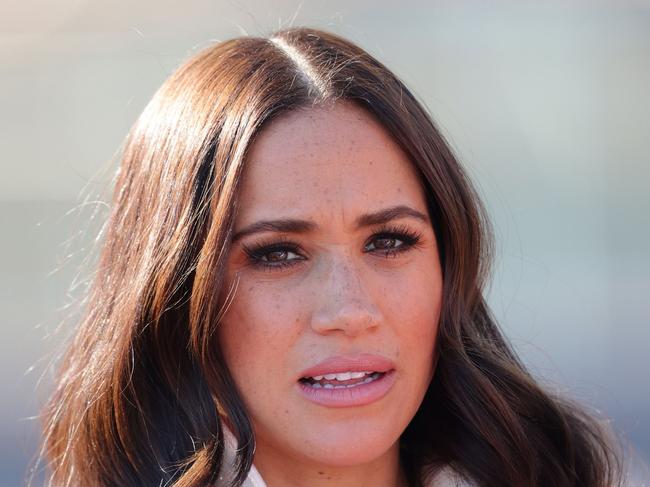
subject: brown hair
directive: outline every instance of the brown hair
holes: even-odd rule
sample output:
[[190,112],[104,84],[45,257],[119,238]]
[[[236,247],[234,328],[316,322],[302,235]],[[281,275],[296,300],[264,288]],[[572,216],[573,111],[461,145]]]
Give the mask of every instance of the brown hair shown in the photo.
[[334,35],[301,27],[275,33],[269,38],[240,38],[214,45],[191,58],[162,85],[127,136],[95,279],[90,287],[85,315],[60,367],[54,393],[45,409],[44,447],[51,467],[50,486],[206,486],[217,481],[223,463],[224,435],[219,412],[227,415],[239,443],[236,485],[244,479],[253,462],[254,438],[250,420],[221,354],[214,331],[222,310],[219,301],[237,202],[238,187],[248,146],[266,122],[289,110],[345,99],[366,108],[389,132],[410,157],[421,176],[440,251],[444,285],[438,342],[439,359],[434,377],[422,405],[400,440],[402,461],[411,485],[421,485],[421,474],[446,463],[480,486],[611,486],[620,483],[620,461],[605,430],[578,407],[543,390],[527,372],[501,334],[484,300],[483,291],[491,257],[490,231],[485,212],[467,176],[421,104],[393,73],[359,47]]

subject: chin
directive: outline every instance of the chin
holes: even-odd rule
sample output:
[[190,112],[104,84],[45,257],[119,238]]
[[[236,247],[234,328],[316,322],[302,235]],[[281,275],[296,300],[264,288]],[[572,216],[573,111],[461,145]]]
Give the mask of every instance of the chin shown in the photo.
[[313,461],[333,467],[347,467],[370,463],[383,456],[399,442],[400,430],[395,431],[394,426],[380,425],[370,428],[358,428],[346,426],[320,430],[315,430],[304,438],[305,451],[301,452]]

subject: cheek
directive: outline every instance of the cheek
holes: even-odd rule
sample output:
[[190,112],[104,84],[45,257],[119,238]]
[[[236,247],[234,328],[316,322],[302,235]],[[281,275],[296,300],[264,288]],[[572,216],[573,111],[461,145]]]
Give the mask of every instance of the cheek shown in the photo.
[[436,272],[426,273],[419,270],[403,275],[398,279],[394,279],[383,294],[383,299],[385,312],[390,315],[390,320],[404,339],[415,342],[435,336],[437,331],[442,299],[442,282],[440,276]]
[[393,282],[390,293],[385,295],[384,308],[388,322],[392,324],[392,329],[402,363],[410,372],[406,378],[414,401],[412,405],[415,411],[434,373],[434,359],[442,298],[442,282],[439,274],[433,271],[430,275],[424,274],[419,270]]
[[298,334],[299,310],[296,305],[300,300],[294,299],[276,283],[248,283],[242,277],[234,297],[218,328],[218,337],[227,364],[236,381],[243,387],[255,378],[269,374],[274,364],[278,364]]

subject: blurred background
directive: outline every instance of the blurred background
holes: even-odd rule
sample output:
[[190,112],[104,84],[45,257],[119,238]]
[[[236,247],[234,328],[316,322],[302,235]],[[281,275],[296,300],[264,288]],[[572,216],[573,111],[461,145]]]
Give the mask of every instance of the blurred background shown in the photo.
[[92,260],[87,261],[96,233],[107,213],[107,198],[124,136],[157,88],[185,58],[213,42],[241,35],[265,35],[282,26],[305,25],[327,29],[354,40],[392,68],[427,106],[478,186],[494,221],[498,253],[488,294],[492,309],[525,362],[542,382],[579,400],[611,419],[615,429],[637,454],[633,473],[639,482],[650,477],[640,464],[650,462],[650,139],[650,1],[481,2],[477,1],[224,1],[164,1],[1,0],[0,5],[0,323],[0,486],[21,486],[38,447],[38,410],[48,393],[52,378],[48,366],[74,322],[86,278],[92,274]]

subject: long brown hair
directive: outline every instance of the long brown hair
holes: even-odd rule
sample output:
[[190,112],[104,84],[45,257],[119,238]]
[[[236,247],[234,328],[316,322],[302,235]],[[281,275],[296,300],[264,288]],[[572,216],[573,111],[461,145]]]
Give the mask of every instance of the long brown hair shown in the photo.
[[289,110],[345,99],[363,106],[388,130],[409,156],[421,176],[440,251],[444,285],[438,342],[439,359],[434,377],[422,405],[400,440],[402,462],[412,485],[421,485],[422,473],[447,464],[480,486],[612,486],[620,483],[620,461],[605,430],[582,409],[543,390],[527,372],[498,329],[482,295],[491,259],[491,234],[485,212],[466,174],[423,107],[393,73],[363,50],[342,38],[312,29],[296,28],[277,32],[269,38],[244,37],[220,43],[198,53],[178,69],[155,94],[126,139],[97,271],[90,290],[85,315],[60,367],[55,390],[44,411],[44,443],[50,469],[50,486],[206,486],[218,481],[224,460],[224,433],[221,417],[224,413],[240,445],[234,486],[242,482],[253,462],[254,440],[252,425],[221,354],[214,331],[223,309],[219,302],[238,196],[238,187],[248,147],[266,122]]

